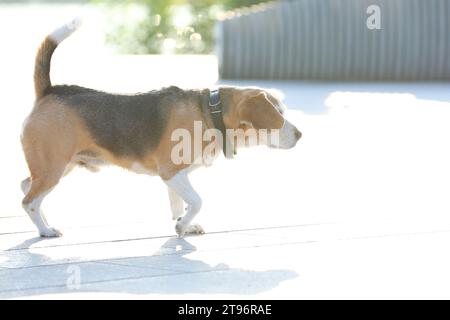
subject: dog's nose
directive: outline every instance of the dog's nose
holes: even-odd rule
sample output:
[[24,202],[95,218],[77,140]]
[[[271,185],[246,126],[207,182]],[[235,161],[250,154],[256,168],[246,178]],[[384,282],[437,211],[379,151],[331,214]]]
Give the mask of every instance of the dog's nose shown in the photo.
[[297,129],[295,129],[295,136],[298,141],[302,136],[302,133]]

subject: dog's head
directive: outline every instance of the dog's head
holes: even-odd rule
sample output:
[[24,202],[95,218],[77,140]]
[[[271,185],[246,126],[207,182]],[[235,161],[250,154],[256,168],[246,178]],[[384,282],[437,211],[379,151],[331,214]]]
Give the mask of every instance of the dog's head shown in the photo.
[[[282,97],[278,92],[271,90],[265,90],[257,88],[247,88],[234,90],[232,102],[229,111],[227,119],[231,128],[240,129],[245,133],[245,145],[249,145],[248,138],[256,133],[257,137],[257,144],[262,144],[273,148],[288,149],[293,148],[302,135],[298,129],[283,116],[286,108],[282,101]],[[238,145],[243,145],[243,143],[238,143]]]

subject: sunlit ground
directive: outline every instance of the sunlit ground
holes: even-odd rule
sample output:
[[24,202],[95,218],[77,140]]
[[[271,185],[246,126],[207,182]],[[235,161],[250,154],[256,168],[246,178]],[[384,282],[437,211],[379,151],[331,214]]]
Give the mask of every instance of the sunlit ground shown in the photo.
[[[448,194],[450,187],[450,92],[447,84],[369,84],[290,82],[225,82],[229,84],[256,85],[278,88],[283,91],[290,109],[288,116],[304,135],[297,148],[289,151],[274,151],[263,148],[240,151],[234,161],[218,160],[213,167],[196,171],[191,179],[204,200],[204,206],[197,220],[209,232],[205,236],[188,238],[184,241],[175,239],[165,187],[159,180],[109,167],[97,175],[78,169],[61,182],[43,205],[49,222],[64,232],[64,238],[38,241],[33,225],[21,210],[19,182],[28,175],[19,142],[21,123],[31,108],[33,99],[32,70],[35,49],[46,32],[71,14],[61,7],[49,15],[37,6],[26,10],[0,8],[0,30],[3,41],[0,64],[0,81],[2,100],[0,111],[0,141],[2,146],[0,226],[0,278],[0,297],[24,297],[57,294],[67,297],[178,297],[341,298],[450,297],[450,261],[447,254],[450,237],[450,206]],[[213,85],[217,79],[215,56],[163,56],[117,57],[105,50],[96,29],[96,19],[88,20],[83,29],[60,47],[55,55],[52,76],[55,83],[73,83],[116,92],[136,92],[171,84],[188,87]],[[67,288],[67,280],[73,266],[80,268],[82,286],[78,289]]]

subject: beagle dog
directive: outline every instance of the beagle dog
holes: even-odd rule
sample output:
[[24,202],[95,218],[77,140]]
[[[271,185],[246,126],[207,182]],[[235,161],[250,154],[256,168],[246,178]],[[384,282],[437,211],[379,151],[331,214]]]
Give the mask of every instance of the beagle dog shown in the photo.
[[[42,237],[57,237],[62,235],[60,231],[49,226],[40,208],[43,200],[58,183],[61,178],[66,175],[76,166],[82,166],[95,172],[102,164],[113,164],[134,172],[160,176],[167,186],[173,218],[176,222],[176,231],[179,236],[205,233],[201,227],[191,223],[202,206],[202,200],[189,182],[188,173],[194,167],[195,155],[191,155],[191,161],[173,161],[173,151],[177,144],[172,135],[174,131],[182,129],[194,135],[195,123],[202,123],[201,134],[211,128],[231,130],[278,130],[278,142],[274,143],[272,133],[267,134],[261,143],[273,147],[288,149],[294,147],[301,136],[300,131],[283,117],[283,105],[277,97],[266,91],[256,88],[220,87],[217,91],[205,90],[183,90],[175,86],[136,95],[120,95],[107,93],[77,86],[51,85],[50,68],[52,54],[59,44],[77,29],[79,24],[75,22],[62,26],[46,37],[39,49],[36,57],[34,75],[36,100],[32,111],[24,122],[21,141],[31,176],[20,184],[25,195],[22,205]],[[214,141],[216,147],[224,149],[223,141],[217,137]],[[187,206],[185,213],[184,202]]]

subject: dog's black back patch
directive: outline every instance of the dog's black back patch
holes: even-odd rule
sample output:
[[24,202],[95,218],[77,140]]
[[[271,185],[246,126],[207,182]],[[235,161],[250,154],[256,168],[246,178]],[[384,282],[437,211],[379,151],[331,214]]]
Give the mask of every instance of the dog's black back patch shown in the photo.
[[156,91],[133,95],[116,95],[76,86],[54,86],[45,93],[55,95],[67,105],[78,113],[85,123],[93,138],[98,145],[108,150],[118,157],[142,157],[157,147],[167,124],[171,108],[175,106],[177,102],[184,98],[185,92],[177,87],[171,87]]

